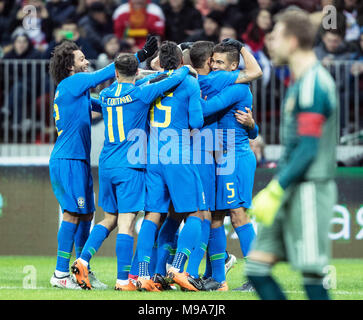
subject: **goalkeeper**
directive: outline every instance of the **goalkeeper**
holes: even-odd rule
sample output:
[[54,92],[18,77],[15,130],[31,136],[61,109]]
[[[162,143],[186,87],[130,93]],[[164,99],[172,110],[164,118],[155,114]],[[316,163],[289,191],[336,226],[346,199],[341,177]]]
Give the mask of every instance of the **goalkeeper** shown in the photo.
[[334,180],[336,158],[337,118],[336,89],[330,74],[322,67],[312,50],[315,37],[315,32],[306,12],[291,11],[280,14],[272,34],[272,41],[269,48],[274,64],[279,65],[288,63],[296,82],[289,88],[283,103],[282,136],[282,141],[285,148],[276,176],[253,200],[250,212],[260,224],[257,237],[252,247],[245,271],[261,299],[278,300],[287,298],[278,284],[271,275],[272,266],[279,261],[288,261],[292,267],[302,273],[305,291],[309,299],[325,300],[330,298],[323,282],[324,267],[328,265],[330,254],[330,242],[328,236],[330,223],[336,198],[336,186]]

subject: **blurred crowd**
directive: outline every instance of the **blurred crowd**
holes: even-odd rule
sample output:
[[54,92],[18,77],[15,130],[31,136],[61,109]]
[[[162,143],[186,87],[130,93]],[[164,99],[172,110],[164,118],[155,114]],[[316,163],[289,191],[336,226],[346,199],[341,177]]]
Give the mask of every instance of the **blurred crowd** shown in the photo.
[[[269,35],[274,23],[274,16],[280,11],[286,8],[298,7],[309,11],[316,26],[321,26],[325,13],[323,7],[334,4],[337,12],[336,28],[320,28],[316,43],[316,52],[319,58],[327,64],[332,60],[363,59],[363,1],[352,0],[148,0],[17,0],[0,0],[0,54],[2,58],[21,59],[49,59],[53,47],[63,39],[71,39],[81,45],[88,59],[112,59],[117,52],[122,51],[134,52],[142,47],[148,34],[158,35],[161,40],[171,40],[178,43],[187,41],[208,40],[216,43],[227,37],[241,39],[263,64],[268,60],[267,44]],[[355,67],[353,72],[362,72],[361,68]],[[35,11],[28,6],[34,7]]]
[[[363,102],[363,0],[358,0],[42,0],[0,0],[0,72],[2,72],[1,61],[8,59],[40,59],[49,60],[54,47],[64,39],[73,40],[80,46],[88,59],[94,61],[94,67],[100,68],[108,64],[120,52],[135,52],[143,46],[148,34],[157,35],[160,41],[171,40],[178,43],[201,40],[208,40],[217,43],[226,38],[240,39],[254,55],[265,73],[259,85],[264,86],[265,93],[279,105],[280,99],[279,95],[271,85],[272,71],[277,87],[281,82],[285,88],[290,84],[290,75],[286,68],[276,68],[273,72],[268,50],[275,16],[284,9],[303,9],[311,13],[311,17],[318,30],[315,49],[318,58],[328,67],[335,61],[350,61],[348,74],[350,78],[359,78],[359,101]],[[9,85],[10,94],[8,111],[3,108],[5,95],[0,93],[0,107],[2,112],[11,112],[16,103],[21,104],[21,92],[30,88],[22,79],[21,70],[18,70],[20,83],[14,87],[11,78]],[[279,117],[278,106],[276,110],[268,110],[268,117]],[[21,118],[27,117],[18,111],[16,123],[21,123]],[[335,7],[336,15],[329,16],[331,7]],[[332,73],[339,71],[334,65]],[[345,120],[343,112],[341,119]]]

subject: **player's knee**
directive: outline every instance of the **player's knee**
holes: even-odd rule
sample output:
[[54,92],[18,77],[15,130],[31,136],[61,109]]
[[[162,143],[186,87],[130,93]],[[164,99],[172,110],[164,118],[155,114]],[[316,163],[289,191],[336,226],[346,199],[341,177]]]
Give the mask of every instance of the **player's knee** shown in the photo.
[[217,212],[213,212],[211,226],[211,228],[218,228],[222,226],[224,222],[225,214],[225,212],[223,211],[215,211]]
[[69,222],[74,224],[78,224],[80,221],[80,215],[76,213],[72,213],[67,211],[64,211],[63,216],[63,221]]

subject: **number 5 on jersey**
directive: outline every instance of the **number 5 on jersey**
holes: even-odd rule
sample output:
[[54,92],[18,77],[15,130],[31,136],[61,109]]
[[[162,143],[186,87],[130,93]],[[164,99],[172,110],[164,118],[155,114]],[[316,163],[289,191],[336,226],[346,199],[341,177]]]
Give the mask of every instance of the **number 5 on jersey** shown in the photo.
[[[170,124],[171,120],[171,106],[165,106],[161,104],[161,102],[162,98],[160,97],[158,98],[157,98],[152,107],[150,110],[150,125],[153,127],[167,128]],[[165,113],[164,120],[164,122],[159,122],[155,121],[155,106],[158,110],[166,112]],[[173,97],[173,92],[166,94],[166,97]]]

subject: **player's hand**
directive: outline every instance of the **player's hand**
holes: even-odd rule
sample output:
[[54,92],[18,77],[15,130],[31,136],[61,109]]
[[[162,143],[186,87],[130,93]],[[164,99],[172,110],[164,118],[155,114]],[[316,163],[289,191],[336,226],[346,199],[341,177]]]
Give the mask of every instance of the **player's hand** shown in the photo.
[[260,222],[266,226],[270,226],[273,222],[276,215],[281,206],[282,200],[284,194],[284,190],[276,179],[273,179],[268,185],[255,196],[252,202],[252,208],[248,210],[248,214],[256,217],[256,221]]
[[180,49],[183,51],[186,49],[190,49],[193,44],[193,42],[183,42],[179,44]]
[[196,70],[190,65],[185,65],[185,68],[186,66],[189,70],[189,73],[196,78],[198,77],[198,74]]
[[227,38],[222,40],[222,44],[232,45],[232,46],[236,47],[236,49],[240,52],[241,50],[244,46],[245,45],[241,42],[237,40],[229,38]]
[[148,36],[145,44],[143,48],[137,52],[138,60],[139,58],[140,63],[144,61],[148,58],[154,55],[158,48],[158,42],[156,37],[154,36]]
[[237,110],[235,114],[236,120],[243,125],[244,125],[250,128],[251,129],[253,129],[255,125],[255,121],[254,121],[252,112],[250,108],[247,107],[245,108],[247,112],[245,112],[241,110]]

